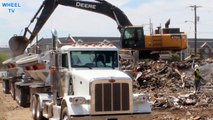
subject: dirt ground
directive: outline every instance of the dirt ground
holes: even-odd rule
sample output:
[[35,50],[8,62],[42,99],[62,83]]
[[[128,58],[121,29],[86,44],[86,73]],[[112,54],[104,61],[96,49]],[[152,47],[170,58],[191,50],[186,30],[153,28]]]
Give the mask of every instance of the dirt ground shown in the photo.
[[[152,112],[152,119],[155,120],[213,120],[213,106],[208,107],[202,106],[198,107],[190,106],[186,106],[188,107],[178,108],[168,108],[162,109],[164,108],[154,109]],[[19,106],[16,101],[13,100],[10,94],[4,94],[2,90],[2,84],[0,81],[0,120],[32,120],[30,108],[24,108]]]
[[29,108],[24,108],[19,106],[15,100],[13,100],[11,95],[9,94],[4,94],[2,90],[2,84],[0,81],[0,120],[32,120],[31,116],[31,112]]

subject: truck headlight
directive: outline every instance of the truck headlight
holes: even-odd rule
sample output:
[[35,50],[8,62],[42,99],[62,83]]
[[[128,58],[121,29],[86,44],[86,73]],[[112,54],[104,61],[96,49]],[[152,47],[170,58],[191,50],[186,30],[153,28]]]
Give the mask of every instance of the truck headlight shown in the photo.
[[73,104],[85,104],[87,102],[86,98],[82,97],[70,97],[69,101]]
[[133,94],[134,100],[134,102],[139,103],[143,103],[147,101],[147,96],[143,94]]

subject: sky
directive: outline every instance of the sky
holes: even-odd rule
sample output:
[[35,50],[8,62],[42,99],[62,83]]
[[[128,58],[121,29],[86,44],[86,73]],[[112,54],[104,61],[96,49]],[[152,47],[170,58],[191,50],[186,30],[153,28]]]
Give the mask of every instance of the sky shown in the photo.
[[[212,0],[106,0],[116,6],[120,8],[127,16],[133,25],[137,25],[144,26],[145,34],[149,34],[149,27],[150,20],[153,25],[153,29],[155,29],[159,26],[163,27],[167,20],[170,19],[170,27],[180,28],[182,32],[185,32],[189,38],[194,38],[194,13],[193,9],[189,6],[195,5],[200,6],[197,10],[197,15],[199,18],[197,25],[197,38],[213,38],[213,11]],[[67,7],[59,5],[41,30],[38,35],[39,39],[43,37],[44,38],[51,38],[51,29],[56,29],[59,37],[67,37],[68,35],[75,36],[93,36],[119,37],[120,35],[119,31],[118,31],[116,22],[112,19],[106,16],[99,14],[70,7]],[[31,20],[43,1],[44,0],[0,0],[0,47],[9,47],[8,42],[10,38],[14,35],[23,35],[24,28],[28,26]],[[3,7],[3,3],[17,3],[19,7]],[[35,24],[31,24],[29,29],[33,30]],[[15,10],[13,13],[9,9]],[[89,1],[95,1],[93,0],[86,0]]]

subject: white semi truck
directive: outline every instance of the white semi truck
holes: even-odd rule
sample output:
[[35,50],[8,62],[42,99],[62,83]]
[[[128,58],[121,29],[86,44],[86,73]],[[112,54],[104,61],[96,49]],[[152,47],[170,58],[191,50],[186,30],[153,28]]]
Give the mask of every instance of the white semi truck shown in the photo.
[[[146,94],[133,94],[132,79],[125,73],[119,70],[118,59],[118,49],[113,45],[105,41],[100,44],[93,44],[91,45],[85,44],[81,41],[79,41],[71,45],[65,45],[60,48],[53,47],[53,49],[40,54],[28,54],[15,62],[17,66],[22,68],[24,72],[20,81],[15,83],[15,87],[17,96],[16,100],[20,102],[26,100],[30,101],[33,118],[35,120],[40,120],[44,119],[57,120],[82,119],[124,120],[134,119],[138,120],[145,119],[151,119],[151,105],[148,101]],[[55,46],[56,35],[54,34],[53,45]]]
[[[14,89],[14,97],[20,105],[25,107],[30,106],[32,111],[34,120],[40,120],[45,118],[53,120],[65,119],[97,119],[112,120],[135,119],[150,119],[151,105],[147,100],[146,94],[133,94],[132,79],[126,74],[119,70],[118,59],[118,49],[114,46],[106,41],[101,44],[87,45],[79,41],[72,45],[66,45],[59,48],[55,48],[55,42],[57,38],[55,34],[53,34],[53,49],[39,54],[31,53],[24,54],[24,52],[30,41],[31,43],[58,5],[70,6],[106,15],[115,20],[121,33],[121,45],[138,42],[136,47],[144,47],[144,36],[142,27],[133,27],[125,14],[117,7],[104,0],[85,1],[79,0],[61,0],[57,1],[51,0],[45,0],[30,22],[30,24],[25,28],[24,35],[20,36],[14,36],[9,40],[9,45],[13,55],[12,60],[5,61],[4,63],[10,69],[12,63],[12,68],[9,72],[13,69],[16,69],[15,75],[11,75],[11,79],[9,79],[9,89]],[[125,39],[125,30],[130,31],[138,31],[138,39]],[[35,19],[37,21],[33,30],[28,29]]]

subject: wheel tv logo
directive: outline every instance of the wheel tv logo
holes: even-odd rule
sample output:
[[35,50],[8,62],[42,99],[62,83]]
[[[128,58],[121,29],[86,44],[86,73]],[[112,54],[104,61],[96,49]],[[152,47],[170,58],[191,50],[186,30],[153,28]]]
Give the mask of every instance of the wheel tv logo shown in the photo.
[[21,4],[18,2],[2,2],[1,5],[1,7],[7,9],[9,14],[10,12],[12,14],[13,12],[14,14],[17,8],[21,8]]

